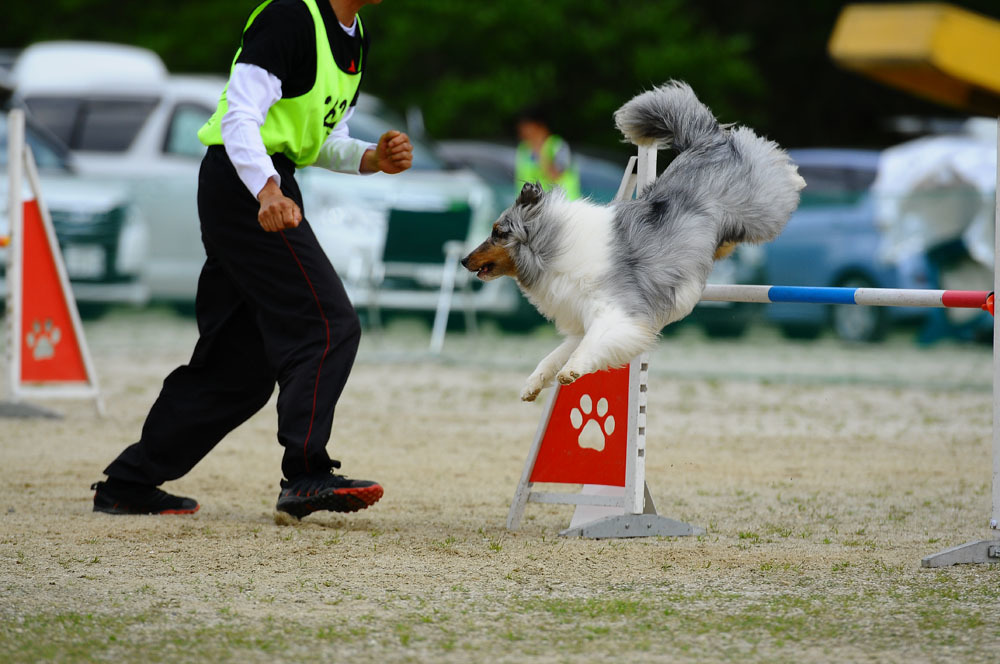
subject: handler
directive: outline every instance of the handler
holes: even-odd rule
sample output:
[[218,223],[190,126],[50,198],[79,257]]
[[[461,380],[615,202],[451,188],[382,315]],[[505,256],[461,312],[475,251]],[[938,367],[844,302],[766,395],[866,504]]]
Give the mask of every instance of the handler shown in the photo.
[[207,259],[199,279],[195,311],[200,335],[190,362],[171,373],[147,416],[139,442],[128,447],[104,471],[109,480],[95,483],[94,510],[116,514],[188,514],[200,508],[195,500],[165,493],[157,486],[185,475],[226,435],[266,404],[278,382],[278,441],[284,448],[277,510],[301,517],[316,510],[353,511],[373,505],[383,494],[381,485],[331,473],[341,465],[326,453],[336,403],[352,368],[361,333],[359,321],[340,281],[303,214],[301,193],[294,177],[295,169],[314,164],[345,173],[400,172],[411,166],[413,149],[405,133],[387,131],[375,145],[350,138],[347,127],[367,62],[369,38],[357,13],[361,6],[381,0],[267,0],[250,15],[217,110],[197,135],[208,147],[199,175],[198,208]]

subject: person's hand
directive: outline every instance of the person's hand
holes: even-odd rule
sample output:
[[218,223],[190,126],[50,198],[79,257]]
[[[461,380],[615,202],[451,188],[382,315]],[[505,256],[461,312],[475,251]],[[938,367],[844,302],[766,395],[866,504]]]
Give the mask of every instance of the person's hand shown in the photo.
[[300,208],[294,201],[283,194],[274,179],[269,179],[267,183],[257,196],[260,206],[258,220],[261,226],[265,231],[274,232],[297,227],[301,221],[302,217]]
[[408,136],[404,133],[392,129],[381,136],[375,149],[366,151],[363,161],[362,172],[375,172],[380,171],[391,174],[399,173],[411,167],[413,157],[412,152],[413,148]]

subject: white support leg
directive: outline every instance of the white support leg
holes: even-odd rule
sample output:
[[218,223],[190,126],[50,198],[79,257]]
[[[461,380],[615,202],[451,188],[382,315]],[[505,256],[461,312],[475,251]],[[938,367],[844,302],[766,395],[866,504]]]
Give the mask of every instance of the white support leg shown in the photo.
[[5,324],[4,329],[7,367],[6,394],[9,401],[0,401],[0,417],[32,418],[36,417],[59,418],[55,412],[24,402],[19,388],[21,371],[20,342],[22,295],[21,280],[23,257],[23,190],[24,162],[23,153],[25,127],[23,111],[15,110],[8,117],[8,218],[10,242],[7,248],[8,254],[6,277],[7,287]]
[[[992,458],[992,509],[990,523],[994,540],[1000,539],[1000,327],[996,323],[994,314],[994,327],[993,346],[994,350],[993,399],[993,435]],[[1000,291],[1000,224],[1000,118],[997,119],[998,137],[997,152],[998,158],[995,194],[994,283],[994,294]]]
[[[68,275],[60,254],[58,241],[43,193],[34,157],[25,139],[25,117],[22,109],[13,109],[8,116],[8,167],[9,171],[8,214],[11,238],[7,277],[9,305],[8,310],[8,335],[9,369],[8,396],[12,403],[0,405],[0,416],[33,417],[57,417],[49,410],[27,405],[21,401],[23,397],[93,398],[99,415],[104,416],[106,412],[89,349],[85,341],[82,325],[73,297]],[[24,359],[21,355],[24,313],[25,224],[23,191],[26,183],[29,187],[41,218],[46,241],[51,252],[57,278],[84,365],[85,381],[48,381],[44,384],[23,385],[21,379]]]
[[[1000,328],[994,316],[993,353],[993,381],[991,511],[989,523],[990,539],[969,542],[923,558],[920,564],[924,567],[939,567],[965,563],[1000,563]],[[998,135],[997,152],[998,158],[995,218],[994,271],[994,293],[1000,292],[1000,224],[1000,118],[998,118]]]
[[22,272],[21,265],[23,258],[23,203],[22,199],[23,173],[24,115],[16,111],[10,113],[8,120],[8,216],[10,237],[9,254],[6,273],[7,289],[7,337],[8,367],[7,396],[14,402],[18,401],[17,397],[20,371],[20,365],[21,291],[20,279]]

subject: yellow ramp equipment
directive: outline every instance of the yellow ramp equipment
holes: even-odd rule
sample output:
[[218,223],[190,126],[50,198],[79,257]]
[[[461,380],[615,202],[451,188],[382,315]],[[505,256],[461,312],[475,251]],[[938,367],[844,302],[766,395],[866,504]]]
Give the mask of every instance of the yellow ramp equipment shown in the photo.
[[828,46],[831,57],[841,66],[854,70],[888,85],[949,106],[976,113],[995,116],[1000,114],[1000,22],[973,12],[942,3],[916,3],[912,4],[855,4],[846,6],[838,18]]

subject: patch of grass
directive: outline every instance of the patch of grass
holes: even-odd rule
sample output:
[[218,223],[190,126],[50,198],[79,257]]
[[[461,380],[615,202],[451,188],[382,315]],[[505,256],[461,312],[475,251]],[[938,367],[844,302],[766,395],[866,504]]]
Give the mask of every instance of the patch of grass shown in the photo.
[[406,623],[399,622],[394,625],[393,628],[398,638],[401,645],[405,647],[408,646],[413,638],[412,626]]
[[197,653],[206,661],[223,661],[240,652],[249,653],[258,652],[280,654],[294,636],[266,622],[257,629],[248,629],[232,622],[196,627],[185,621],[179,622],[162,612],[146,612],[124,616],[87,613],[65,612],[25,616],[0,627],[0,659],[6,662],[73,661],[101,661],[105,660],[163,662],[175,660],[178,652]]
[[615,599],[606,600],[593,598],[583,600],[567,599],[558,599],[542,600],[539,608],[547,612],[557,616],[577,617],[581,616],[589,618],[631,616],[643,612],[641,603],[635,600]]
[[770,535],[775,535],[782,538],[790,538],[793,534],[793,529],[789,526],[778,524],[767,524],[765,527],[765,532]]
[[[1000,598],[1000,585],[992,582],[997,569],[919,573],[901,565],[874,560],[833,564],[833,585],[829,575],[781,561],[760,562],[761,580],[734,590],[671,580],[667,586],[636,582],[589,587],[583,595],[479,594],[462,585],[451,586],[452,594],[374,593],[371,598],[340,594],[335,609],[321,598],[294,601],[315,602],[315,611],[288,613],[290,595],[254,601],[253,611],[237,595],[230,601],[218,603],[211,615],[197,613],[178,621],[176,602],[133,613],[116,608],[107,613],[47,613],[6,616],[0,623],[0,661],[12,663],[47,661],[239,662],[302,658],[333,662],[362,653],[369,659],[389,661],[433,661],[435,653],[504,651],[515,661],[550,661],[554,652],[568,661],[585,654],[587,658],[648,659],[651,652],[664,661],[688,660],[711,640],[715,657],[748,661],[800,661],[811,652],[837,653],[846,661],[876,661],[886,652],[914,661],[949,658],[964,661],[997,634],[992,612]],[[299,582],[295,590],[311,590],[312,584]]]

